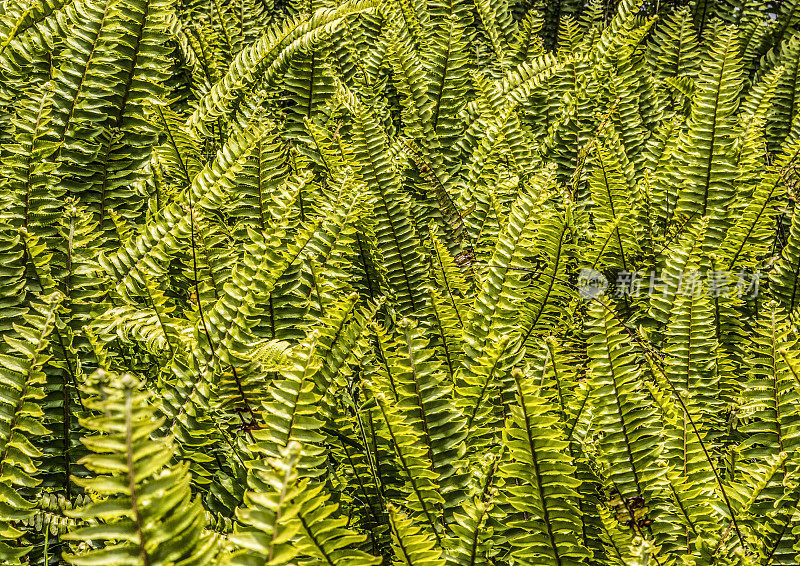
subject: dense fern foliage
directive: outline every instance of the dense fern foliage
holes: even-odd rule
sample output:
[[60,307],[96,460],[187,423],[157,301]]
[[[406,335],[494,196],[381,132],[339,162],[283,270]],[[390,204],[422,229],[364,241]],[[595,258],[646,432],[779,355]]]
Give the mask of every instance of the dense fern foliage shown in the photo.
[[800,68],[800,1],[466,0],[2,0],[0,9],[0,561],[4,564],[438,566],[520,565],[543,566],[795,565],[800,563]]

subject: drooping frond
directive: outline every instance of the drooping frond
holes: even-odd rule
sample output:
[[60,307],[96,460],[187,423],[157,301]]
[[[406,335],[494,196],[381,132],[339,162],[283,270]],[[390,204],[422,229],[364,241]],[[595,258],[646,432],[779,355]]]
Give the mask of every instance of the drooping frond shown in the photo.
[[4,510],[3,519],[0,523],[0,557],[9,563],[17,563],[31,549],[17,543],[22,532],[15,527],[12,521],[24,521],[34,515],[34,505],[19,491],[32,488],[39,482],[35,479],[36,469],[35,459],[42,455],[34,446],[32,439],[47,432],[41,424],[42,411],[39,405],[43,396],[41,387],[45,380],[45,375],[42,370],[49,357],[47,353],[48,338],[53,329],[60,298],[52,295],[49,304],[40,307],[41,313],[26,314],[24,324],[13,326],[18,338],[5,337],[4,354],[0,354],[0,384],[3,392],[0,416],[0,503]]
[[642,497],[649,500],[657,490],[659,476],[663,473],[657,462],[660,447],[657,439],[660,432],[653,408],[648,402],[641,388],[642,375],[639,358],[623,328],[615,318],[613,308],[600,304],[593,304],[590,309],[588,354],[590,358],[590,368],[595,389],[594,399],[597,415],[594,425],[605,431],[603,441],[607,460],[605,473],[623,498]]
[[504,434],[504,443],[507,447],[510,460],[501,465],[500,472],[508,484],[517,483],[508,488],[507,500],[515,510],[524,514],[519,523],[513,522],[508,526],[521,529],[522,533],[511,538],[512,556],[524,563],[578,564],[590,556],[580,540],[582,528],[577,502],[580,480],[564,481],[573,475],[573,465],[566,451],[567,445],[557,418],[548,410],[546,398],[537,395],[533,385],[525,381],[519,370],[512,373],[516,385],[517,405],[513,407]]
[[232,104],[243,96],[247,88],[257,81],[268,83],[275,79],[286,67],[291,57],[301,49],[311,47],[331,32],[346,17],[372,8],[375,4],[370,0],[360,2],[348,3],[333,9],[321,8],[309,17],[298,17],[285,23],[280,29],[269,28],[256,40],[241,51],[232,62],[227,72],[199,102],[197,108],[187,123],[192,127],[204,132],[207,128],[206,124],[229,112]]
[[734,131],[733,113],[737,110],[741,85],[741,67],[738,57],[736,28],[729,28],[722,31],[714,43],[715,47],[712,55],[704,64],[698,76],[692,103],[692,113],[689,120],[689,127],[678,156],[681,161],[681,174],[684,180],[678,197],[676,216],[685,221],[695,221],[708,217],[708,230],[705,241],[710,245],[718,244],[722,239],[728,223],[727,211],[734,194],[733,184],[738,174],[732,152]]
[[140,384],[131,375],[106,382],[106,375],[96,375],[98,391],[87,391],[86,407],[96,413],[83,419],[84,426],[95,433],[82,439],[92,453],[84,458],[84,465],[95,475],[77,480],[80,486],[98,495],[99,499],[68,513],[72,517],[95,521],[95,524],[81,528],[65,536],[67,540],[102,543],[95,547],[69,554],[65,558],[72,564],[80,565],[116,561],[138,564],[159,564],[190,559],[200,564],[212,563],[215,557],[214,538],[203,532],[204,516],[199,499],[191,499],[187,464],[168,465],[172,455],[171,439],[152,440],[150,436],[162,423],[155,416],[155,407],[147,402],[149,394],[140,390]]

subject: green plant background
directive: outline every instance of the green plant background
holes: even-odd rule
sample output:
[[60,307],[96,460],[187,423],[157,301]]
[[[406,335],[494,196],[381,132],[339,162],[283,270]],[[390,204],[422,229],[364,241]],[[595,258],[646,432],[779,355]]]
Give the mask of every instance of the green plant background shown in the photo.
[[[495,0],[0,0],[0,560],[3,564],[356,566],[793,565],[800,563],[800,356],[800,222],[796,165],[800,151],[800,2],[735,0],[660,1]],[[659,274],[650,293],[581,296],[579,271],[591,269],[613,282],[626,273]],[[738,273],[759,277],[758,293],[736,293]],[[724,275],[727,292],[711,292],[708,274]],[[692,293],[683,284],[694,273],[705,274]]]

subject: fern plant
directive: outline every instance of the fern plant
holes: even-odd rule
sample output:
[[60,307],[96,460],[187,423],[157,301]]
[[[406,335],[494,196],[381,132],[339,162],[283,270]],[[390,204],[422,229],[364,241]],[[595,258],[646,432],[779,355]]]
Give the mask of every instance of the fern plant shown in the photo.
[[800,4],[795,0],[591,1],[375,0],[5,0],[0,9],[0,559],[9,564],[201,564],[477,566],[482,565],[792,565],[800,563],[799,336],[800,312],[800,85]]

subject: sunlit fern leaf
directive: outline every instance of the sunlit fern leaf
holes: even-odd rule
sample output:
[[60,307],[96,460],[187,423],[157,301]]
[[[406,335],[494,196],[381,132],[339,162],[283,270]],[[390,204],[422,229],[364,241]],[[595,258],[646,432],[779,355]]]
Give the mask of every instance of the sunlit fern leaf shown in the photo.
[[79,545],[64,557],[70,564],[87,565],[99,562],[122,561],[133,564],[167,564],[189,559],[199,564],[212,563],[216,553],[216,540],[203,532],[204,514],[199,499],[192,501],[187,464],[168,465],[173,454],[172,439],[153,440],[149,437],[160,425],[155,406],[149,402],[150,394],[141,390],[139,381],[129,375],[118,375],[96,374],[97,389],[93,390],[87,385],[86,407],[95,412],[82,420],[84,427],[94,433],[81,439],[93,453],[85,457],[84,463],[94,476],[75,480],[84,488],[96,494],[99,499],[68,513],[71,517],[95,520],[94,524],[79,529],[64,536],[66,540],[86,542],[85,546]]
[[483,354],[472,367],[469,372],[462,372],[457,375],[456,381],[457,403],[466,418],[468,452],[480,454],[483,449],[497,441],[498,431],[507,418],[510,404],[513,398],[513,390],[510,372],[520,361],[524,353],[517,341],[511,341],[508,335],[489,341]]
[[46,90],[35,98],[25,98],[18,103],[16,112],[11,121],[12,142],[4,145],[0,203],[3,209],[0,213],[0,224],[3,235],[3,264],[8,269],[3,273],[2,314],[0,325],[6,333],[27,309],[26,303],[31,297],[30,291],[40,286],[26,267],[29,254],[26,250],[26,239],[35,238],[38,246],[45,248],[52,246],[57,237],[56,222],[63,193],[54,189],[53,163],[47,163],[58,146],[48,139],[51,132],[51,93]]
[[774,303],[766,306],[752,337],[749,377],[743,391],[742,413],[747,419],[741,430],[745,437],[739,449],[743,457],[750,459],[762,459],[785,452],[793,458],[800,441],[800,431],[796,428],[797,400],[800,388],[792,369],[797,363],[793,352],[795,348],[786,316]]
[[0,61],[7,70],[24,71],[24,67],[29,64],[34,57],[44,51],[47,39],[51,36],[59,36],[63,30],[66,8],[71,5],[72,0],[41,0],[33,2],[16,1],[8,2],[4,7],[0,28]]
[[393,506],[388,509],[392,528],[393,545],[399,563],[408,566],[444,566],[445,562],[442,551],[441,544],[422,528],[418,524],[413,518],[409,517],[401,510]]
[[[779,474],[786,459],[786,453],[781,453],[741,466],[734,480],[727,485],[727,491],[730,495],[730,499],[734,516],[739,530],[747,527],[754,530],[758,525],[751,524],[751,518],[764,503],[770,507],[774,504],[769,492],[771,487],[783,491]],[[716,544],[713,552],[723,557],[727,554],[733,555],[736,551],[735,537],[729,539],[730,529],[716,533]],[[730,526],[733,522],[729,519],[725,521]]]
[[22,228],[36,237],[50,242],[55,235],[55,226],[64,193],[55,187],[54,165],[51,161],[53,155],[58,149],[58,144],[52,140],[53,94],[47,89],[34,98],[24,98],[18,102],[15,114],[11,119],[11,131],[14,141],[4,146],[2,189],[3,219],[17,229]]
[[[603,61],[616,56],[616,52],[619,47],[631,43],[635,44],[640,41],[642,28],[647,28],[647,19],[637,18],[637,5],[635,1],[623,0],[614,7],[610,6],[604,10],[607,24],[600,29],[599,37],[595,38],[592,46],[593,50],[592,56],[603,66]],[[583,40],[586,41],[589,37],[589,33]]]
[[[642,71],[645,67],[637,45],[625,45],[619,59],[617,71],[612,74],[609,86],[617,101],[616,111],[608,125],[607,143],[618,158],[629,187],[635,187],[637,179],[641,178],[644,167],[643,149],[650,137],[653,126],[660,125],[667,102],[666,97],[656,89],[654,85]],[[643,30],[649,30],[651,25],[644,25]]]
[[650,297],[650,315],[659,322],[666,324],[677,294],[688,278],[699,275],[697,270],[704,271],[709,267],[698,261],[700,250],[706,235],[706,224],[702,222],[691,223],[677,242],[671,243],[669,249],[670,253],[665,255],[663,270],[655,276],[659,279],[654,287],[655,291]]
[[774,270],[770,275],[770,288],[773,295],[790,315],[795,317],[800,301],[800,279],[798,275],[800,271],[800,212],[800,207],[795,206],[792,215],[791,227],[786,244],[781,253],[780,257],[775,264]]
[[565,23],[570,23],[578,32],[578,27],[574,19],[580,12],[581,5],[576,2],[562,0],[558,2],[545,4],[543,12],[543,24],[541,33],[545,50],[553,50],[557,47],[561,47],[565,44],[559,41],[561,36],[562,26]]
[[[296,142],[299,152],[313,157],[313,146],[308,145],[308,135],[303,121],[322,123],[326,120],[326,106],[335,96],[334,72],[327,56],[328,45],[313,48],[293,60],[284,77],[284,87],[286,91],[286,98],[289,104],[287,111],[286,135]],[[317,7],[322,5],[321,1],[316,3]]]
[[501,62],[505,60],[509,48],[509,44],[517,30],[516,24],[511,15],[508,2],[503,1],[494,3],[489,2],[485,0],[479,0],[476,4],[476,10],[480,19],[482,30],[488,39],[497,61]]
[[[646,2],[561,0],[516,2],[327,0],[7,0],[0,8],[0,315],[0,354],[22,359],[12,348],[50,293],[69,291],[53,317],[33,406],[25,470],[0,483],[0,499],[23,498],[22,520],[7,521],[30,566],[65,562],[61,553],[106,564],[109,552],[138,539],[113,529],[135,516],[97,520],[95,511],[114,502],[88,489],[95,515],[67,517],[68,506],[85,509],[84,483],[120,484],[124,473],[94,476],[82,464],[81,423],[106,421],[76,393],[98,366],[115,385],[131,372],[149,393],[141,451],[170,462],[143,482],[179,476],[180,490],[159,490],[160,504],[195,494],[200,503],[174,503],[202,541],[196,553],[169,522],[154,549],[175,547],[174,563],[216,562],[273,566],[364,563],[464,566],[513,563],[652,565],[795,564],[800,551],[795,416],[800,370],[796,353],[798,225],[791,209],[798,197],[796,76],[800,0],[784,0],[770,10],[756,0]],[[574,275],[586,266],[617,282],[601,296],[577,296]],[[746,288],[750,272],[761,275],[761,288]],[[144,562],[135,551],[122,562]]]
[[353,245],[352,277],[351,281],[355,289],[366,298],[374,301],[384,296],[385,290],[389,288],[388,275],[382,261],[382,255],[379,248],[375,231],[377,220],[373,215],[361,215],[356,224],[355,241]]
[[341,93],[352,114],[354,130],[353,144],[356,158],[360,166],[362,179],[370,188],[372,204],[376,221],[375,229],[376,242],[386,268],[391,290],[396,296],[402,312],[415,312],[426,304],[419,288],[424,276],[419,250],[419,239],[411,217],[408,197],[400,192],[399,180],[388,159],[386,138],[374,110],[358,99],[351,93]]
[[[45,396],[40,406],[45,410],[43,421],[49,430],[44,435],[31,437],[41,454],[37,466],[42,486],[71,492],[71,474],[81,474],[84,470],[73,461],[82,451],[76,433],[79,426],[74,416],[79,404],[75,378],[78,370],[72,345],[72,333],[60,316],[56,316],[53,324],[50,356],[42,368],[47,377],[42,386]],[[48,249],[48,245],[33,234],[21,231],[27,262],[30,286],[36,295],[32,294],[28,306],[34,306],[54,293],[59,293],[59,283],[53,279],[51,267],[53,255]],[[81,240],[80,246],[85,247],[85,241]],[[84,252],[81,257],[87,257]]]
[[589,366],[594,384],[593,399],[596,417],[593,426],[604,431],[602,443],[606,465],[605,474],[623,498],[642,497],[649,502],[658,492],[658,485],[663,472],[656,460],[662,447],[658,441],[661,428],[655,419],[655,412],[641,389],[641,363],[622,326],[615,318],[613,308],[594,302],[590,308],[590,317],[587,322],[590,335],[588,344]]
[[310,142],[313,146],[313,152],[318,158],[316,164],[322,172],[326,181],[331,184],[342,182],[342,178],[350,175],[351,169],[352,149],[348,143],[343,139],[339,130],[331,130],[332,123],[327,128],[307,120],[303,122],[309,134]]
[[324,397],[319,411],[327,416],[331,406],[347,386],[349,369],[347,365],[357,363],[360,352],[358,342],[375,315],[377,309],[376,305],[360,305],[358,296],[354,293],[341,301],[324,316],[320,318],[312,328],[319,333],[315,354],[320,357],[321,367],[314,377],[318,390]]
[[[63,493],[46,492],[40,493],[36,501],[34,514],[26,520],[21,522],[29,532],[28,537],[33,547],[25,559],[32,563],[44,562],[46,554],[49,562],[55,564],[60,558],[62,542],[59,537],[67,532],[77,529],[83,522],[66,516],[65,512],[84,505],[91,501],[88,496],[79,495],[68,500]],[[41,544],[42,539],[47,540],[49,544]]]
[[458,312],[453,308],[451,302],[430,286],[429,291],[429,309],[428,316],[434,336],[433,344],[447,371],[449,381],[453,384],[455,375],[463,363],[463,346],[461,342],[461,329],[458,323]]
[[191,78],[189,88],[199,97],[206,93],[211,87],[212,83],[219,78],[219,71],[206,55],[207,43],[202,33],[196,35],[196,26],[187,26],[175,16],[169,20],[170,30],[174,36],[176,44],[176,51],[184,63]]
[[367,535],[367,539],[356,546],[362,550],[374,555],[383,555],[390,550],[390,529],[385,508],[385,500],[390,492],[392,479],[385,483],[376,463],[385,457],[386,452],[376,452],[375,448],[364,434],[364,425],[357,402],[361,401],[360,384],[356,383],[348,388],[331,419],[332,426],[323,430],[330,438],[329,445],[333,460],[338,462],[336,485],[334,489],[339,500],[340,512],[350,514],[352,528]]
[[[441,217],[444,234],[450,248],[456,250],[463,247],[462,240],[464,228],[463,216],[455,204],[445,184],[447,180],[447,175],[442,166],[426,158],[422,152],[422,148],[411,140],[404,138],[398,139],[404,152],[411,158],[420,174],[426,182],[427,186],[423,185],[421,188],[426,191],[430,189],[435,195],[438,208],[433,214],[434,218]],[[438,144],[438,140],[431,143],[434,147]],[[435,156],[439,151],[433,151]]]
[[231,564],[246,566],[258,564],[279,565],[289,563],[297,554],[297,547],[291,542],[300,529],[296,516],[299,510],[297,505],[292,502],[300,491],[296,467],[300,454],[300,445],[295,441],[281,450],[279,457],[269,459],[251,466],[248,475],[248,491],[245,497],[245,505],[237,509],[237,518],[241,524],[231,536],[231,541],[236,544],[235,551],[229,560]]
[[478,108],[481,115],[487,122],[496,124],[500,132],[502,132],[504,145],[511,159],[514,172],[523,177],[529,176],[532,165],[531,145],[526,137],[526,132],[522,127],[517,112],[517,102],[513,100],[507,102],[501,90],[502,87],[480,74],[474,72],[472,76],[475,89],[479,95]]
[[322,444],[324,438],[321,433],[322,422],[318,417],[316,405],[322,397],[316,388],[314,379],[322,364],[316,354],[318,335],[312,332],[300,346],[294,348],[290,367],[282,371],[280,376],[270,383],[262,400],[263,427],[252,432],[255,442],[254,450],[271,458],[277,457],[292,441],[301,442],[300,458],[297,463],[298,468],[303,476],[316,476],[324,472],[321,467],[326,457]]
[[368,11],[362,13],[359,18],[358,25],[345,21],[345,25],[342,29],[345,42],[344,47],[353,54],[353,61],[356,67],[355,78],[355,84],[362,83],[366,86],[375,88],[386,80],[383,67],[388,46],[387,36],[382,33],[385,18],[377,11]]
[[448,565],[459,566],[476,566],[489,564],[489,560],[496,551],[491,546],[492,536],[495,532],[492,519],[497,491],[495,483],[498,461],[494,454],[490,453],[485,455],[473,464],[473,471],[469,497],[465,498],[460,510],[454,514],[454,521],[449,525],[450,535],[446,545],[446,559]]
[[791,133],[797,114],[796,108],[797,100],[800,95],[796,78],[800,64],[800,34],[795,32],[782,43],[775,54],[776,66],[784,66],[784,72],[781,76],[775,92],[773,110],[767,118],[768,125],[766,134],[771,150],[777,151],[780,144],[784,142]]
[[[104,306],[104,283],[102,271],[92,254],[85,251],[91,248],[91,243],[95,241],[99,223],[86,207],[77,206],[76,201],[70,198],[64,204],[61,217],[56,225],[61,242],[51,264],[53,275],[60,281],[60,287],[66,296],[64,305],[67,309],[63,318],[74,334],[70,345],[80,353],[88,350],[82,329]],[[89,359],[81,357],[85,362]]]
[[[157,129],[145,115],[148,104],[163,96],[167,70],[166,61],[171,49],[163,40],[168,27],[169,4],[164,0],[126,1],[107,5],[109,25],[97,31],[96,45],[88,49],[103,52],[129,48],[130,56],[116,58],[113,62],[92,60],[92,54],[80,53],[69,57],[88,58],[85,68],[71,69],[68,62],[63,79],[70,87],[77,73],[81,73],[78,92],[70,93],[71,105],[61,96],[59,102],[59,120],[63,122],[63,149],[60,153],[59,175],[61,184],[93,213],[103,235],[113,239],[116,231],[106,209],[114,209],[119,214],[140,220],[144,209],[142,195],[130,189],[144,177],[143,165],[148,161],[157,136]],[[83,112],[87,104],[93,107],[90,113]],[[89,46],[75,43],[75,47],[85,49]]]
[[201,309],[211,308],[223,292],[225,284],[230,278],[236,263],[239,259],[239,253],[231,253],[233,243],[230,233],[213,218],[206,218],[196,215],[190,221],[188,252],[181,257],[184,267],[183,271],[189,282],[189,300],[198,317]]
[[441,32],[434,35],[424,59],[426,73],[428,96],[433,107],[431,115],[431,127],[437,138],[439,148],[446,170],[457,166],[454,162],[457,156],[454,145],[461,128],[459,112],[466,103],[466,94],[469,83],[468,68],[469,64],[466,37],[467,31],[465,19],[451,16],[441,23]]
[[399,338],[394,348],[387,348],[387,360],[388,372],[382,375],[379,385],[382,393],[388,398],[393,396],[397,399],[394,410],[404,418],[404,425],[413,429],[420,439],[425,452],[424,458],[430,468],[436,475],[436,481],[445,500],[445,508],[449,510],[460,502],[462,495],[460,488],[464,480],[456,468],[457,461],[463,452],[466,433],[464,415],[453,405],[452,387],[448,382],[440,360],[436,358],[428,340],[424,336],[424,330],[405,318],[398,323]]
[[43,395],[41,386],[46,379],[42,369],[49,357],[47,352],[48,338],[53,329],[57,309],[61,298],[57,295],[50,295],[48,304],[36,306],[40,312],[32,311],[24,317],[24,322],[13,325],[15,337],[4,335],[4,349],[7,353],[0,355],[0,386],[2,390],[0,409],[0,504],[4,510],[3,519],[0,523],[0,558],[10,564],[16,563],[31,549],[21,545],[18,540],[22,532],[11,522],[24,521],[33,515],[34,506],[27,498],[29,491],[39,483],[35,459],[41,457],[41,453],[30,441],[48,432],[42,425],[44,414],[40,406]]
[[242,97],[246,88],[258,80],[268,83],[272,82],[288,64],[291,58],[302,48],[311,47],[333,31],[343,18],[371,9],[375,4],[370,0],[361,0],[353,3],[346,3],[336,8],[321,8],[309,17],[301,17],[288,21],[278,30],[270,25],[260,37],[241,51],[232,62],[225,76],[216,83],[210,92],[199,101],[197,108],[187,123],[193,128],[203,132],[207,131],[207,124],[219,117],[227,115],[233,103]]
[[237,7],[231,3],[224,0],[211,0],[210,5],[212,17],[212,22],[222,39],[222,46],[224,50],[225,59],[230,60],[240,51],[243,38],[241,32],[241,27],[242,23],[234,11]]
[[713,305],[709,299],[710,289],[699,279],[700,274],[696,267],[691,264],[690,270],[685,274],[683,288],[678,291],[672,307],[666,335],[664,370],[668,378],[683,398],[686,406],[696,419],[706,421],[706,426],[710,426],[718,417],[720,409],[718,399],[719,393],[718,389],[719,371],[717,364],[718,347],[715,329]]
[[718,517],[699,510],[698,503],[704,500],[714,500],[721,505],[712,462],[708,461],[704,446],[713,440],[713,432],[719,428],[721,405],[719,398],[720,355],[714,328],[714,313],[712,304],[707,295],[709,289],[699,285],[691,291],[685,290],[676,297],[666,335],[664,370],[665,377],[675,389],[674,394],[681,396],[682,404],[673,404],[674,415],[665,422],[664,455],[674,470],[668,476],[682,523],[688,526],[687,537],[693,538],[707,531]]
[[759,542],[757,551],[764,560],[780,566],[793,564],[796,559],[797,531],[792,526],[797,506],[800,501],[800,486],[792,479],[785,483],[784,493],[771,507],[766,514],[766,520],[755,526]]
[[153,355],[158,356],[174,353],[174,348],[185,347],[181,339],[182,329],[179,322],[171,315],[174,310],[168,303],[163,291],[156,286],[156,281],[148,281],[146,289],[149,304],[144,309],[139,305],[124,305],[111,308],[92,321],[92,326],[98,329],[102,337],[108,341],[117,338],[124,342],[138,342]]
[[740,156],[740,168],[743,177],[747,178],[752,171],[760,169],[757,150],[763,151],[765,143],[765,127],[768,117],[773,111],[773,103],[779,81],[786,72],[785,67],[777,66],[767,72],[744,93],[740,109],[739,141],[741,148],[740,152],[745,155]]
[[276,199],[275,206],[282,209],[284,217],[263,232],[249,229],[249,241],[245,246],[245,255],[237,265],[229,280],[224,286],[219,298],[205,315],[201,312],[196,326],[197,344],[197,357],[202,365],[204,374],[209,368],[229,363],[236,357],[238,351],[247,342],[250,329],[254,323],[253,319],[264,310],[258,305],[269,296],[279,276],[299,255],[313,233],[314,226],[300,231],[296,243],[283,250],[283,240],[289,219],[286,213],[296,197],[297,191],[283,195],[281,200]]
[[332,501],[330,494],[325,492],[325,484],[306,484],[293,503],[299,507],[297,518],[300,524],[300,531],[303,535],[298,545],[299,556],[297,562],[302,565],[326,564],[336,566],[340,565],[367,566],[379,564],[382,559],[353,548],[367,537],[357,533],[348,527],[350,521],[340,510],[338,504]]
[[502,439],[508,450],[509,460],[502,463],[499,471],[505,479],[506,485],[504,496],[515,510],[524,514],[522,518],[512,518],[509,527],[522,529],[520,535],[511,535],[511,556],[525,564],[551,563],[560,564],[579,564],[590,556],[581,541],[582,526],[577,503],[580,481],[574,477],[574,467],[567,451],[567,444],[557,418],[550,410],[546,399],[537,394],[537,388],[525,379],[519,370],[512,372],[516,386],[516,403],[512,408]]
[[[719,524],[725,520],[725,514],[718,510],[724,506],[719,497],[715,498],[711,496],[706,483],[695,482],[693,478],[686,477],[682,470],[670,470],[667,474],[671,499],[675,507],[680,529],[676,534],[673,544],[673,548],[678,549],[686,548],[688,550],[702,548],[707,544],[705,539],[711,537],[718,528]],[[715,505],[706,507],[700,502],[710,500],[715,501]],[[692,448],[696,448],[697,443],[689,437],[687,442]]]
[[727,209],[734,195],[733,183],[738,174],[732,151],[733,138],[735,134],[733,113],[737,110],[742,83],[741,66],[738,57],[738,38],[736,28],[727,28],[714,38],[712,57],[705,62],[699,74],[695,89],[688,131],[677,156],[681,161],[681,174],[685,180],[680,191],[676,208],[676,216],[682,221],[709,218],[706,245],[713,245],[721,242],[728,225]]
[[163,264],[175,252],[179,239],[190,237],[193,220],[192,210],[212,210],[220,205],[226,191],[232,190],[236,176],[243,168],[249,155],[263,134],[263,128],[259,127],[253,132],[244,132],[232,138],[217,154],[216,158],[194,177],[191,185],[177,202],[173,202],[160,209],[156,215],[144,225],[142,230],[113,253],[101,257],[100,262],[116,281],[118,290],[122,293],[136,293],[137,287],[143,284],[143,277],[163,273]]
[[254,345],[253,349],[248,354],[248,358],[262,366],[265,371],[279,371],[284,369],[288,369],[291,357],[291,343],[280,340],[265,340]]
[[530,288],[521,293],[521,300],[516,306],[518,312],[517,327],[524,343],[533,336],[552,332],[553,328],[558,326],[562,316],[576,296],[568,280],[569,268],[576,251],[570,240],[572,227],[569,214],[562,216],[559,212],[551,213],[542,211],[539,229],[531,247],[540,258],[540,269],[529,271],[531,278]]
[[531,10],[519,24],[518,29],[510,46],[509,58],[517,62],[523,62],[539,55],[543,52],[543,43],[541,35],[542,28],[544,24],[541,11],[536,10]]
[[525,370],[526,379],[538,388],[539,395],[551,405],[550,412],[559,419],[568,448],[566,453],[576,467],[575,475],[581,482],[577,489],[579,496],[577,500],[581,524],[581,542],[593,555],[602,549],[598,538],[601,528],[600,522],[592,508],[600,502],[600,481],[587,458],[586,441],[590,436],[591,413],[590,402],[591,391],[588,383],[576,375],[576,367],[585,356],[585,352],[576,349],[576,345],[557,341],[552,335],[528,346],[529,354]]
[[647,59],[659,78],[686,76],[691,76],[695,74],[699,63],[699,48],[696,34],[692,28],[691,13],[687,8],[679,8],[666,17],[663,24],[656,27],[654,31],[654,41],[648,45]]
[[[0,300],[0,331],[3,335],[12,332],[13,323],[19,321],[20,317],[27,312],[25,285],[25,248],[18,229],[0,221],[0,261],[6,268],[0,276],[0,286],[3,290]],[[5,348],[0,347],[0,352]]]
[[667,77],[665,80],[665,90],[672,96],[679,107],[685,106],[692,98],[694,94],[694,84],[689,77]]
[[389,32],[389,60],[392,69],[396,87],[401,96],[402,117],[406,125],[405,130],[406,135],[418,140],[427,149],[431,148],[433,130],[432,115],[434,107],[431,103],[424,74],[423,62],[419,53],[413,43],[409,29],[402,25],[403,18],[390,13],[392,23]]
[[436,482],[439,474],[432,469],[429,447],[420,431],[420,427],[407,424],[405,414],[396,407],[389,404],[389,398],[381,391],[375,395],[377,407],[377,414],[383,430],[381,432],[387,436],[397,457],[397,467],[403,487],[404,506],[414,514],[415,521],[424,525],[424,537],[433,537],[440,545],[442,538],[441,512],[445,501],[442,495],[440,486]]
[[[568,178],[575,175],[580,169],[591,140],[596,132],[592,111],[593,105],[593,92],[584,88],[574,91],[572,85],[588,85],[588,79],[591,67],[584,57],[569,57],[563,66],[557,70],[552,80],[548,82],[548,124],[540,152],[544,155],[552,155],[559,168],[558,173],[560,178]],[[571,92],[569,96],[562,100],[562,95],[556,95],[560,92]]]
[[798,19],[800,19],[800,6],[796,0],[789,0],[782,4],[776,14],[776,25],[774,33],[773,41],[781,42],[787,32],[791,30],[794,25],[798,23]]
[[766,171],[748,199],[744,209],[730,229],[719,253],[723,261],[721,267],[727,271],[738,272],[744,269],[752,269],[760,259],[766,256],[772,243],[772,226],[777,208],[785,195],[785,185],[789,170],[800,157],[800,144],[795,142],[779,155],[774,165]]
[[459,143],[459,149],[465,156],[466,162],[463,169],[464,186],[461,190],[460,206],[465,209],[469,206],[475,206],[473,213],[465,216],[465,222],[468,236],[474,243],[479,244],[483,233],[483,226],[490,207],[490,191],[486,188],[498,183],[499,171],[498,165],[499,155],[502,150],[503,139],[499,128],[494,124],[482,118],[475,122],[482,131],[482,136],[473,136],[471,142],[469,137],[470,131],[466,131]]
[[210,385],[205,381],[196,379],[197,370],[185,356],[174,356],[165,370],[157,390],[162,401],[160,408],[165,417],[163,428],[176,438],[176,450],[182,459],[189,462],[194,482],[198,484],[207,484],[214,473],[210,463],[216,461],[210,453],[214,445],[222,440],[213,420],[216,415],[210,414]]
[[457,319],[457,328],[463,328],[466,322],[471,294],[471,290],[467,278],[472,273],[474,268],[471,264],[475,257],[465,256],[465,264],[458,265],[455,259],[446,248],[435,229],[431,228],[429,235],[429,254],[432,266],[432,278],[443,299]]
[[104,299],[104,284],[93,255],[89,251],[96,240],[97,223],[85,208],[78,208],[71,198],[63,204],[62,214],[55,226],[58,235],[57,244],[46,247],[52,251],[36,250],[32,238],[28,247],[29,271],[36,275],[43,295],[53,288],[63,290],[65,298],[54,327],[53,355],[45,369],[48,378],[43,386],[46,395],[42,405],[46,414],[44,421],[50,431],[38,446],[43,454],[40,460],[40,477],[45,485],[62,487],[68,494],[73,493],[71,475],[85,475],[85,470],[77,462],[84,450],[78,439],[80,427],[75,413],[81,405],[77,387],[85,368],[92,368],[97,363],[85,328],[106,305]]
[[[582,410],[583,399],[588,392],[582,387],[577,378],[576,367],[580,362],[572,352],[558,339],[553,336],[548,336],[531,347],[529,354],[529,377],[538,387],[538,394],[554,404],[553,409],[567,433],[573,430]],[[571,436],[567,434],[567,441]]]
[[[280,224],[273,225],[273,231],[261,234],[251,231],[252,244],[247,246],[245,258],[238,266],[220,298],[211,310],[196,323],[195,335],[198,345],[194,352],[204,379],[209,379],[215,370],[230,365],[231,369],[219,385],[217,396],[228,406],[234,404],[249,414],[251,421],[248,426],[259,426],[255,408],[263,396],[264,375],[259,372],[249,376],[251,368],[239,366],[238,360],[246,358],[251,343],[256,340],[252,329],[256,319],[265,309],[258,307],[274,290],[276,280],[301,254],[316,230],[316,225],[300,230],[296,241],[288,245],[286,250],[282,250],[281,235],[288,222],[285,217]],[[284,208],[292,204],[294,194],[283,203]]]
[[340,296],[351,290],[349,276],[356,253],[357,243],[357,225],[360,218],[367,215],[366,205],[367,197],[363,188],[351,175],[340,179],[341,183],[331,188],[330,198],[320,203],[320,213],[324,218],[320,228],[308,243],[307,249],[303,256],[304,270],[300,276],[302,290],[308,303],[308,317],[323,316],[329,306],[338,302]]
[[608,509],[603,506],[598,506],[597,511],[603,526],[600,537],[610,564],[616,566],[627,566],[631,564],[633,548],[633,538],[630,533],[620,528],[619,524]]
[[152,105],[152,120],[160,129],[165,138],[165,142],[158,150],[161,163],[171,171],[181,182],[182,186],[186,187],[190,186],[194,178],[202,168],[201,150],[197,141],[191,138],[185,128],[183,121],[169,106],[157,102]]
[[517,313],[513,303],[523,296],[522,291],[524,283],[521,279],[526,270],[532,270],[534,266],[528,261],[530,241],[535,232],[535,215],[543,209],[534,191],[547,191],[553,178],[545,173],[526,190],[521,191],[508,218],[506,225],[496,242],[493,254],[488,266],[483,270],[481,285],[477,292],[470,318],[465,327],[465,365],[468,372],[483,352],[491,331],[495,328],[500,334],[508,332]]
[[788,530],[789,511],[786,505],[798,497],[797,488],[792,488],[797,467],[797,450],[799,437],[796,422],[796,399],[800,391],[796,373],[797,360],[787,318],[773,303],[766,306],[752,337],[751,354],[752,363],[742,397],[741,412],[745,422],[740,428],[745,437],[737,450],[745,462],[762,462],[786,456],[787,460],[777,465],[769,482],[765,483],[759,497],[752,502],[745,516],[757,517],[770,516],[770,522],[765,527],[767,553],[780,557],[789,553],[796,541]]
[[[114,12],[109,10],[112,2],[103,0],[99,1],[88,0],[72,3],[74,25],[72,32],[66,39],[66,46],[61,63],[53,72],[52,82],[54,86],[53,98],[54,106],[53,126],[58,142],[64,141],[69,133],[81,132],[81,120],[100,128],[108,115],[104,112],[93,111],[80,104],[84,97],[97,95],[105,77],[102,69],[97,63],[97,48],[101,38],[109,35],[109,28]],[[70,151],[88,146],[88,140],[71,139],[66,148],[60,148],[59,152],[68,155]]]

